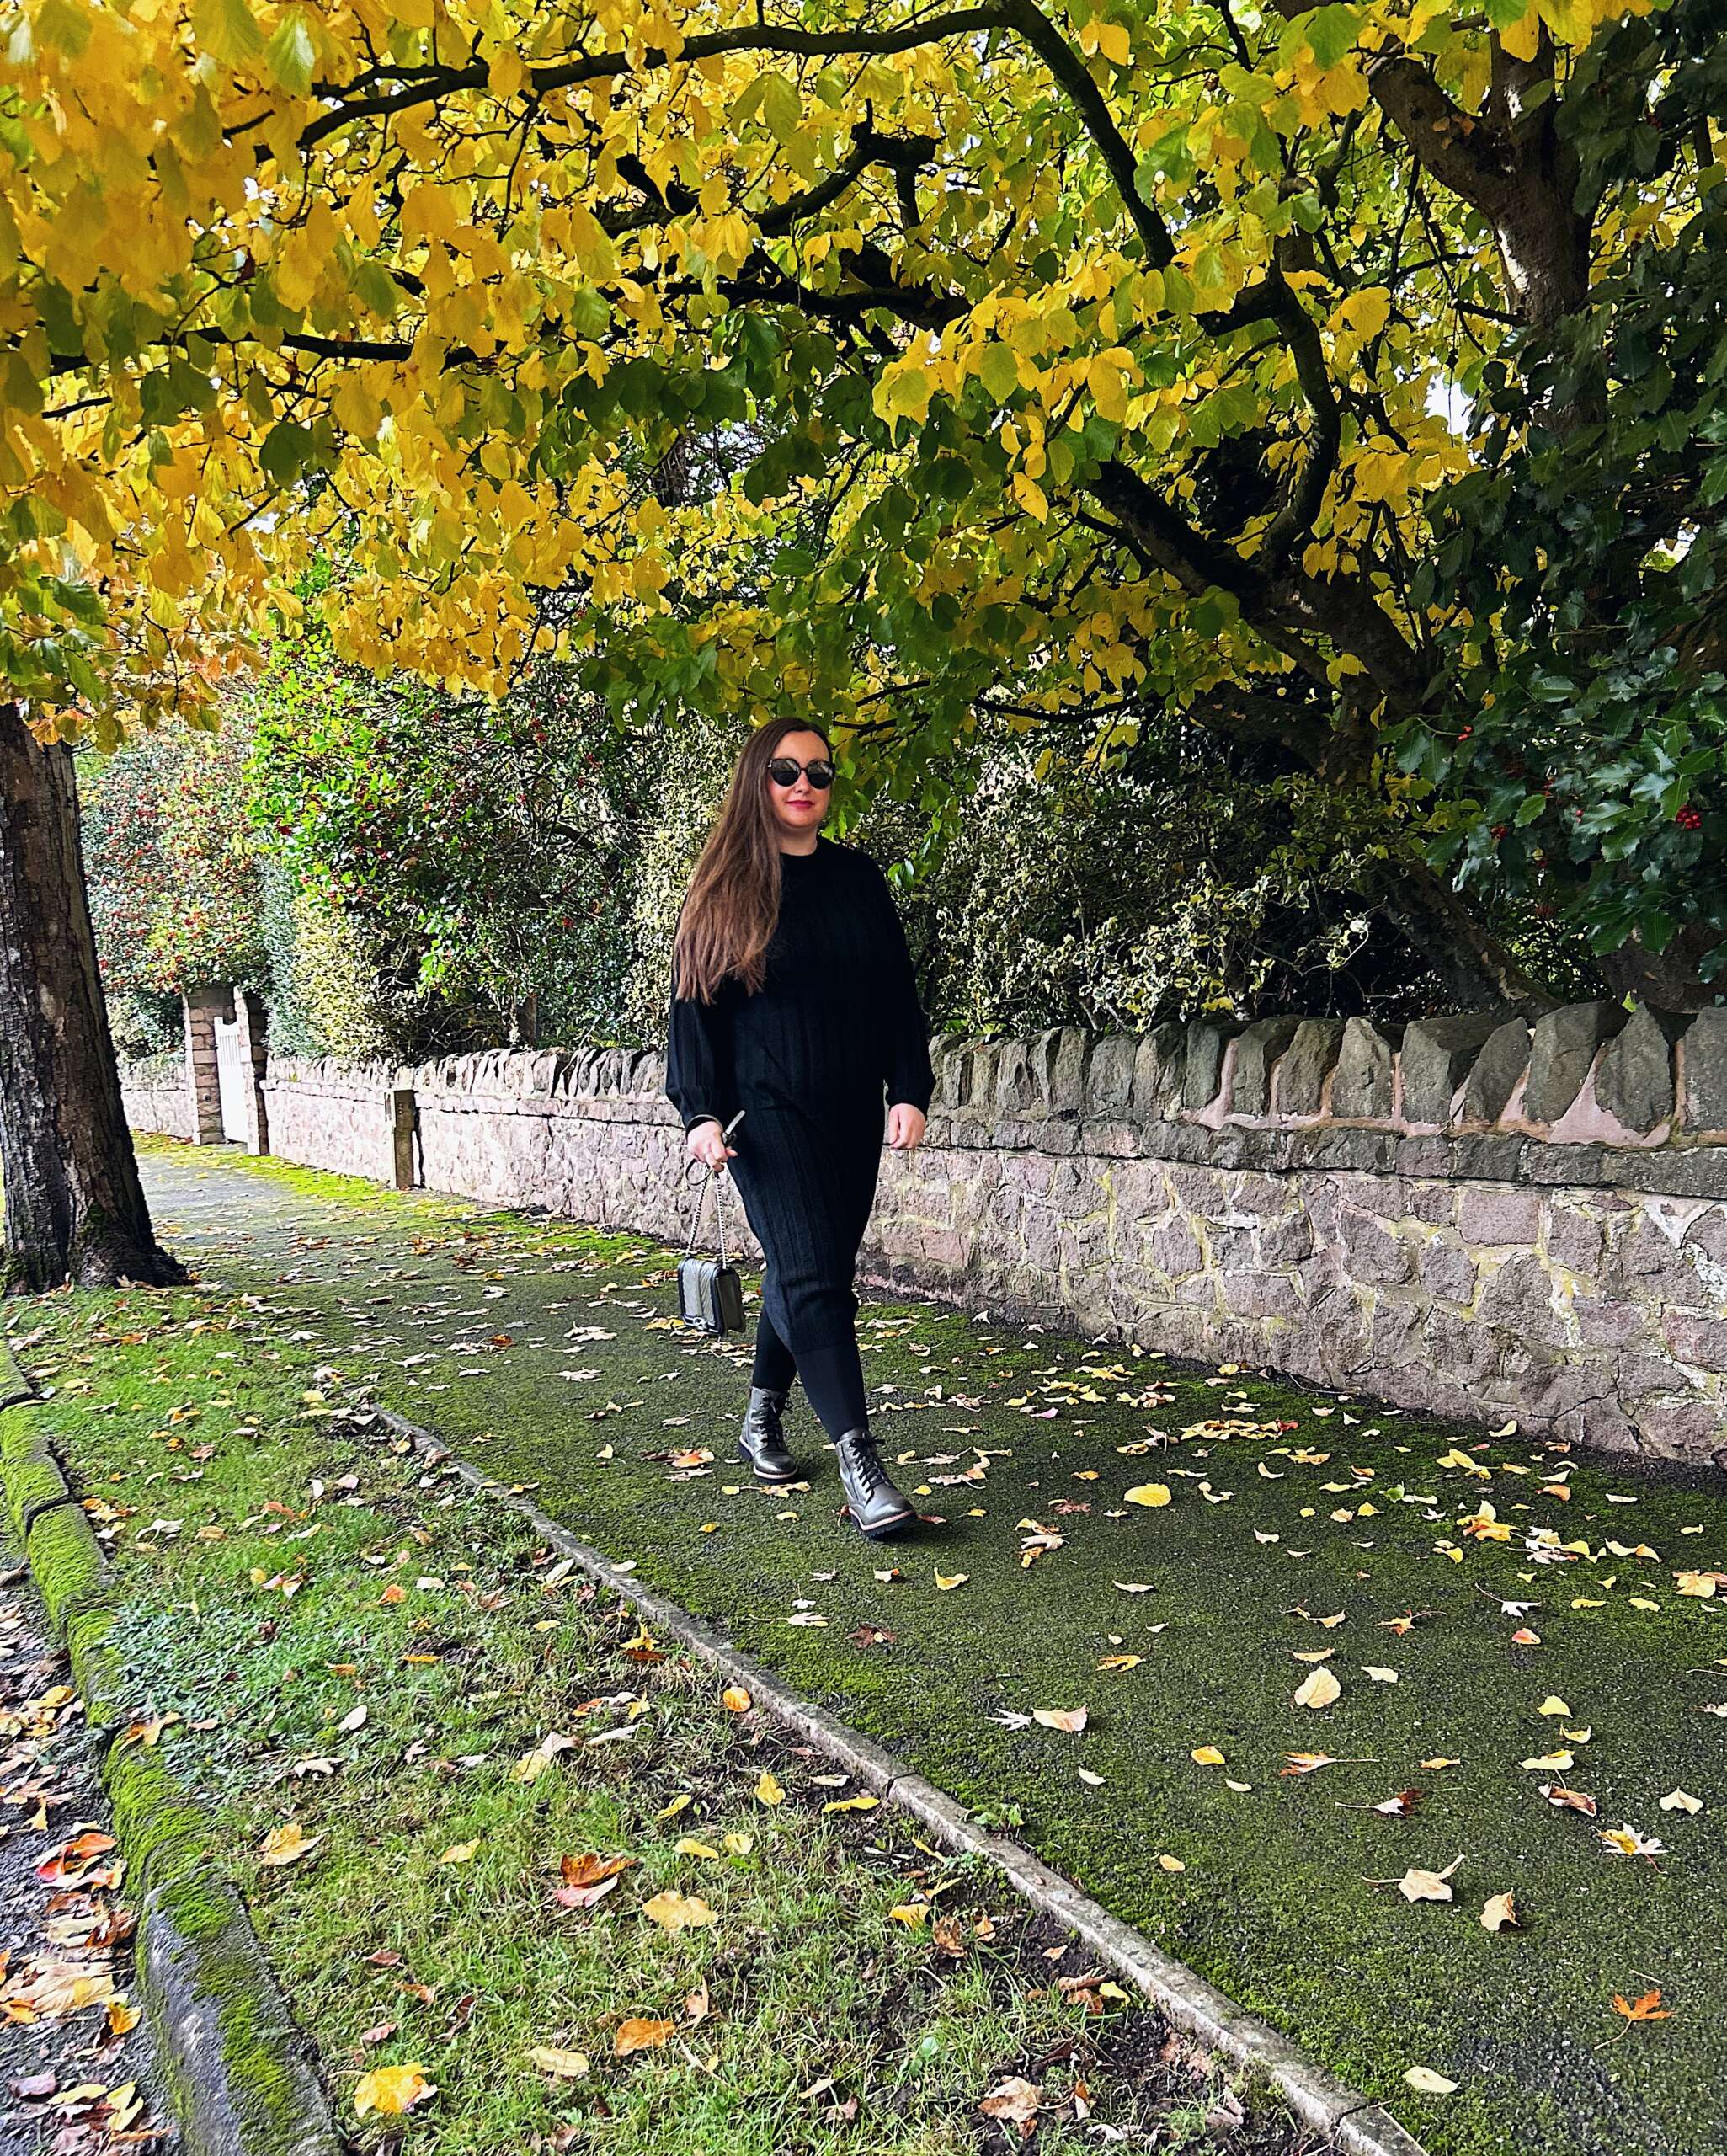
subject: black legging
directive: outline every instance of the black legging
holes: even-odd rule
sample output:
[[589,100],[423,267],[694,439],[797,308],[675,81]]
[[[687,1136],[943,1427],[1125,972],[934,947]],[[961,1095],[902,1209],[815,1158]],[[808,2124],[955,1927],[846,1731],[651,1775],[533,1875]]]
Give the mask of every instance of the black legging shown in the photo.
[[874,1198],[886,1116],[879,1104],[817,1119],[802,1110],[751,1107],[733,1139],[738,1156],[727,1165],[765,1259],[752,1383],[778,1391],[787,1390],[794,1374],[830,1438],[866,1425],[868,1408],[854,1323],[858,1301],[853,1285],[856,1257]]

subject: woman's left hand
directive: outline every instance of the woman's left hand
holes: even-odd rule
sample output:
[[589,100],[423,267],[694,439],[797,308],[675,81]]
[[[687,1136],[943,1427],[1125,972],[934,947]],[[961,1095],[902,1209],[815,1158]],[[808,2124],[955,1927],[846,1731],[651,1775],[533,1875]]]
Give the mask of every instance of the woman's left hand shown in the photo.
[[914,1150],[920,1142],[926,1127],[926,1118],[923,1111],[910,1103],[893,1103],[889,1108],[887,1134],[888,1145],[896,1150]]

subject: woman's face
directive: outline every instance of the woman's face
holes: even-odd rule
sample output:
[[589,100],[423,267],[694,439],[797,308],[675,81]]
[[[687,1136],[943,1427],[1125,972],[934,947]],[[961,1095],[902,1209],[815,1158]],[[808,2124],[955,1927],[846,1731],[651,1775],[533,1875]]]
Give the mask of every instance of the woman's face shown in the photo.
[[[807,835],[818,828],[825,817],[831,792],[813,787],[802,770],[790,787],[779,786],[770,775],[766,782],[770,804],[780,829],[787,835]],[[813,731],[797,731],[785,735],[776,746],[776,756],[793,760],[802,766],[813,760],[828,758],[829,751],[822,736]]]

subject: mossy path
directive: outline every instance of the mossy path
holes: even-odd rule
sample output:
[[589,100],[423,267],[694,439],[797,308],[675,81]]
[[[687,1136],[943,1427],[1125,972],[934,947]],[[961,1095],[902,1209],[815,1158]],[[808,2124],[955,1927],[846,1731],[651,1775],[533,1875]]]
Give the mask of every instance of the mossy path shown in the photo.
[[[1721,1817],[1727,1797],[1727,1486],[1716,1476],[1650,1475],[1518,1437],[1444,1428],[1380,1410],[911,1302],[866,1301],[860,1322],[877,1436],[933,1521],[913,1541],[871,1547],[840,1518],[834,1468],[799,1396],[787,1420],[811,1486],[770,1495],[744,1482],[733,1461],[748,1353],[692,1340],[671,1318],[674,1255],[658,1244],[179,1147],[149,1146],[145,1172],[160,1232],[211,1283],[259,1296],[276,1324],[544,1506],[973,1805],[1016,1824],[1048,1860],[1377,2099],[1443,2156],[1538,2148],[1562,2156],[1714,2156],[1727,2147],[1719,2091],[1727,2019]],[[1451,1900],[1406,1899],[1397,1883],[1410,1870],[1446,1873]],[[1657,1988],[1671,2019],[1632,2023],[1614,2009]],[[1306,1707],[1294,1695],[1317,1669],[1341,1685],[1334,1704]],[[1404,2079],[1416,2067],[1457,2082],[1451,2095],[1421,2096]],[[1521,1924],[1490,1931],[1484,1905],[1511,1892]],[[1085,1706],[1078,1733],[1036,1719]]]

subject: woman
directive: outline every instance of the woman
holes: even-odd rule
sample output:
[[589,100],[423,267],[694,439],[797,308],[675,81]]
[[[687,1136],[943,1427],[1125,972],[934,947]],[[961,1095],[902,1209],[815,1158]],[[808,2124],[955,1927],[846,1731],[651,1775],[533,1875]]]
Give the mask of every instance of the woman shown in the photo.
[[[895,1150],[913,1150],[923,1137],[933,1084],[926,1027],[902,928],[885,876],[870,855],[821,835],[834,776],[831,746],[822,730],[792,718],[760,726],[741,750],[719,816],[690,878],[675,936],[665,1088],[688,1132],[687,1153],[722,1174],[728,1164],[766,1260],[749,1396],[738,1449],[763,1483],[787,1482],[802,1473],[786,1446],[781,1417],[794,1374],[834,1445],[848,1512],[866,1536],[881,1539],[913,1524],[916,1509],[887,1475],[871,1433],[856,1329],[855,1263],[875,1194],[883,1132]],[[727,1145],[722,1128],[742,1108],[735,1146]]]

